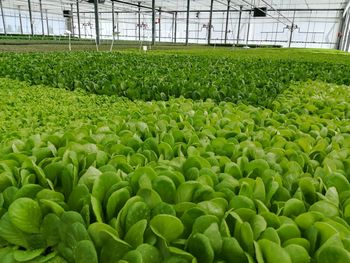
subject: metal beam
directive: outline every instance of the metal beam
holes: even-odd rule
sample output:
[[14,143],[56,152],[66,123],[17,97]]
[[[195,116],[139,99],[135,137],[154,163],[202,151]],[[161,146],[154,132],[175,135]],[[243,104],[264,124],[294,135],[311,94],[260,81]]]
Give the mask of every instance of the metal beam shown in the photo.
[[248,22],[247,29],[246,44],[247,45],[248,45],[250,32],[250,28],[251,16],[251,12],[253,11],[250,11],[249,14]]
[[21,7],[22,6],[18,5],[19,18],[20,26],[21,33],[23,36],[23,27],[22,18],[21,11]]
[[185,40],[186,45],[188,45],[189,39],[189,26],[190,10],[190,0],[187,0],[187,9],[186,24],[186,42]]
[[209,46],[211,42],[211,38],[212,24],[213,8],[213,6],[214,0],[211,0],[210,11],[209,17],[208,32],[208,44]]
[[342,13],[341,16],[339,26],[338,33],[339,31],[340,35],[338,35],[338,40],[336,45],[336,49],[338,50],[342,49],[340,48],[341,46],[341,42],[343,38],[345,19],[345,18]]
[[[112,0],[112,2],[115,2],[123,4],[132,6],[136,7],[140,6],[139,5],[135,3],[131,3],[126,1],[118,0]],[[152,7],[146,6],[141,4],[140,7],[144,9],[147,9],[152,11],[153,9]],[[167,11],[163,10],[163,12],[165,12],[171,14],[174,12],[172,11]],[[157,12],[158,10],[159,12],[159,8],[155,8]],[[152,5],[153,7],[153,2]]]
[[178,14],[176,11],[174,14],[174,43],[177,43],[177,18]]
[[152,45],[155,45],[155,32],[156,28],[155,21],[156,17],[155,19],[155,11],[156,13],[155,6],[155,0],[152,0]]
[[228,0],[227,9],[226,23],[225,32],[225,38],[224,42],[225,44],[227,43],[228,31],[229,20],[230,12],[230,4],[231,0]]
[[116,23],[117,21],[116,26],[117,38],[119,41],[120,36],[119,23],[119,14],[117,11],[116,16]]
[[238,23],[237,36],[236,42],[237,46],[239,44],[240,34],[241,22],[242,18],[242,14],[243,6],[240,6],[239,19]]
[[99,19],[98,4],[98,0],[94,0],[94,5],[95,17],[95,21],[96,37],[96,44],[99,45],[100,45],[100,36],[99,23]]
[[159,21],[158,19],[159,25],[158,40],[160,43],[161,41],[161,8],[159,8]]
[[73,3],[69,4],[71,5],[71,11],[72,15],[70,19],[71,21],[72,36],[76,35],[75,34],[74,25],[74,15],[73,10],[74,12],[73,7]]
[[344,10],[343,16],[344,18],[349,11],[350,9],[350,0],[349,0]]
[[39,4],[40,12],[41,19],[42,33],[43,37],[45,35],[44,26],[43,10],[42,7],[42,0],[39,0]]
[[[344,9],[279,9],[279,11],[283,11],[290,12],[294,11],[301,12],[317,11],[320,12],[333,12],[344,11]],[[174,14],[175,12],[180,13],[187,13],[187,10],[178,10],[166,11],[162,11],[170,14]],[[190,13],[208,13],[211,11],[209,10],[190,10]],[[227,9],[216,9],[218,10],[213,10],[213,13],[222,13],[227,11]],[[119,11],[119,13],[124,14],[135,13],[135,11]],[[238,13],[241,11],[232,9],[231,8],[230,13]],[[253,9],[243,9],[242,12],[249,12],[253,11]],[[94,11],[84,11],[79,13],[83,13],[87,14],[92,13],[94,13]],[[102,11],[100,13],[106,14],[110,14],[113,12],[109,11]],[[152,13],[151,9],[148,11],[144,11],[141,13]],[[270,12],[275,10],[266,10]],[[158,10],[157,8],[156,11]]]
[[348,16],[345,16],[344,25],[344,31],[343,29],[344,33],[343,40],[341,42],[341,50],[345,51],[346,47],[346,42],[349,35],[350,30],[349,29],[349,25],[350,15],[346,15]]
[[141,41],[141,2],[138,2],[138,40]]
[[7,35],[6,26],[4,14],[2,2],[2,0],[0,0],[0,7],[1,11],[2,19],[4,30],[4,34]]
[[79,38],[81,38],[81,34],[80,23],[80,11],[79,4],[79,0],[76,1],[77,12],[77,16],[78,30],[78,34]]
[[294,25],[295,19],[296,11],[294,11],[293,16],[293,18],[290,30],[289,46],[290,49],[292,43],[293,33],[295,29],[295,23]]
[[[345,9],[343,8],[333,8],[329,9],[323,8],[314,8],[310,9],[306,8],[297,8],[293,9],[277,9],[281,12],[290,12],[295,11],[299,12],[318,11],[323,12],[338,11],[342,11]],[[210,9],[193,9],[189,11],[191,12],[189,13],[198,13],[196,12],[205,13],[209,13],[210,11]],[[219,13],[226,12],[226,9],[217,9],[213,10],[213,13]],[[169,12],[187,13],[187,10],[171,10]],[[250,8],[251,9],[243,9],[242,12],[249,12],[254,10]],[[231,9],[231,12],[239,12],[239,10]],[[275,10],[272,9],[267,9],[267,12],[271,12]],[[254,5],[249,4],[252,6]]]
[[31,35],[34,36],[34,28],[32,15],[31,2],[32,1],[28,0],[28,8],[30,20],[31,31]]
[[274,19],[287,26],[289,26],[288,24],[280,20],[278,16],[277,18],[268,13],[267,9],[266,11],[262,9],[257,7],[256,5],[251,3],[246,0],[240,0],[243,2],[249,5],[253,8],[250,12],[251,15],[251,13],[254,9],[255,8],[256,8],[267,15],[268,16],[272,18],[273,19]]
[[276,12],[281,16],[283,17],[288,21],[292,23],[292,21],[281,13],[281,12],[268,3],[264,0],[260,0],[263,2],[269,7]]
[[114,39],[115,29],[115,5],[113,0],[112,3],[112,33]]
[[49,28],[48,12],[48,9],[45,9],[46,19],[47,33],[48,37],[50,35]]

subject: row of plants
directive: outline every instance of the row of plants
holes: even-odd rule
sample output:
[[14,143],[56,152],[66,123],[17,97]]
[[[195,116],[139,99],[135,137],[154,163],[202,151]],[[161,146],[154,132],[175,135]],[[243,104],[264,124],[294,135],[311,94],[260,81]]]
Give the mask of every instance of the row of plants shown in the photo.
[[[290,86],[292,82],[297,81],[318,80],[330,83],[350,85],[349,64],[323,61],[294,59],[270,59],[260,56],[238,58],[229,56],[162,54],[108,53],[97,53],[78,52],[74,53],[0,53],[0,76],[26,81],[32,84],[41,84],[71,90],[83,89],[91,93],[122,96],[134,100],[139,99],[148,101],[153,100],[167,100],[172,97],[183,97],[197,100],[211,98],[218,102],[223,101],[249,104],[257,106],[269,106],[278,95]],[[334,57],[331,53],[328,57]]]
[[305,262],[350,262],[350,192],[349,188],[350,158],[349,87],[315,82],[294,86],[278,96],[269,109],[227,102],[216,103],[209,99],[205,101],[180,98],[167,101],[132,101],[114,96],[99,96],[80,91],[72,92],[44,87],[30,87],[20,82],[2,79],[0,83],[1,121],[4,134],[0,148],[0,257],[3,262],[218,262],[298,263]]

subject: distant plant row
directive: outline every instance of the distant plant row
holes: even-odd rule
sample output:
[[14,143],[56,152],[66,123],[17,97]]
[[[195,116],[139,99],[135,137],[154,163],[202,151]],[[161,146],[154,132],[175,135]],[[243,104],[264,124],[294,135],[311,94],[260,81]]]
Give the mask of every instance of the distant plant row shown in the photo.
[[270,59],[265,56],[246,57],[242,58],[215,55],[211,56],[200,55],[196,56],[164,54],[143,55],[132,53],[93,53],[81,52],[77,53],[6,53],[0,54],[0,75],[16,79],[27,81],[32,84],[42,84],[70,90],[83,89],[91,93],[124,96],[131,99],[150,100],[167,100],[171,97],[181,97],[204,100],[209,98],[219,101],[239,102],[262,106],[270,105],[274,98],[283,91],[294,81],[319,80],[331,83],[350,85],[350,77],[349,64],[343,63],[334,63],[333,56],[331,62],[308,59],[288,59],[285,54],[283,59]]

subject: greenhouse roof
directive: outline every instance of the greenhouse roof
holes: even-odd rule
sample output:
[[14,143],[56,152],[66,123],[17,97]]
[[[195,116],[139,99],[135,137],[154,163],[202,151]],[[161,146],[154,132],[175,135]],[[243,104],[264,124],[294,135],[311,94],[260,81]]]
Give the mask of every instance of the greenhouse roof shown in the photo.
[[[333,9],[344,9],[349,1],[347,0],[230,0],[230,7],[232,10],[237,9],[241,6],[245,9],[250,9],[254,7],[266,7],[270,10],[282,10],[282,11],[298,9]],[[142,9],[151,8],[152,4],[152,0],[125,0],[121,1],[115,1],[115,11],[136,11],[138,3],[141,3]],[[156,0],[156,7],[161,8],[165,11],[186,11],[187,5],[187,0]],[[43,9],[46,9],[50,12],[58,12],[65,9],[70,9],[70,4],[76,4],[77,0],[42,0]],[[210,8],[210,0],[191,0],[191,11],[208,11]],[[28,8],[28,0],[2,0],[4,6],[16,8],[20,6],[24,9]],[[227,7],[227,0],[214,0],[213,10],[225,10]],[[93,10],[93,4],[88,2],[87,0],[79,0],[81,12]],[[111,10],[112,2],[111,0],[105,0],[105,2],[99,6],[101,12]],[[31,0],[32,9],[39,10],[39,0]]]

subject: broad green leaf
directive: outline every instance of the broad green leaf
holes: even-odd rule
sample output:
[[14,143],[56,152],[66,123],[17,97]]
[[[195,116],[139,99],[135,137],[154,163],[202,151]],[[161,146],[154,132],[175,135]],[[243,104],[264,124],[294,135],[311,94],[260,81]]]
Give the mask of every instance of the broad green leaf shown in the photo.
[[349,262],[350,260],[350,253],[344,249],[340,247],[334,246],[328,246],[324,248],[323,248],[320,253],[319,253],[317,258],[317,262],[322,263],[342,262]]
[[164,214],[162,215],[158,215],[153,218],[150,222],[150,226],[154,233],[156,234],[168,242],[170,242],[176,239],[181,235],[184,230],[184,227],[181,221],[177,218],[173,216]]
[[19,198],[12,203],[9,208],[8,213],[11,223],[19,229],[27,233],[40,233],[40,226],[42,219],[42,215],[40,207],[37,202],[31,199],[27,198]]
[[87,240],[83,240],[78,242],[76,247],[74,250],[74,254],[75,262],[78,263],[82,263],[86,262],[97,263],[98,261],[98,259],[96,251],[94,245],[91,241]]
[[169,178],[165,176],[158,176],[152,183],[153,188],[160,196],[162,200],[163,201],[167,203],[173,203],[175,202],[176,192],[176,187],[172,180]]
[[[132,250],[125,254],[125,256],[123,258],[126,262],[141,263],[143,262],[142,255],[139,251],[135,250]],[[119,262],[121,262],[120,260]]]
[[120,177],[115,173],[113,172],[105,172],[95,179],[92,190],[92,195],[98,200],[102,203],[108,190],[113,185],[121,181]]
[[136,223],[141,220],[145,219],[148,221],[150,218],[150,209],[146,203],[142,202],[137,202],[133,204],[132,204],[128,210],[127,213],[125,220],[125,230],[126,232]]
[[283,215],[286,216],[290,217],[297,216],[302,213],[307,212],[304,210],[306,210],[303,202],[297,199],[293,198],[292,198],[285,203],[283,211]]
[[26,251],[18,250],[14,251],[13,255],[15,260],[22,262],[32,260],[40,256],[45,250],[46,249],[38,249],[34,250],[24,250]]
[[280,262],[291,263],[293,262],[287,251],[282,248],[277,244],[271,241],[264,239],[262,239],[255,243],[259,248],[260,249],[264,259],[264,262],[269,263]]
[[148,244],[143,244],[139,246],[138,246],[136,250],[137,251],[141,254],[142,258],[142,262],[147,263],[158,263],[162,262],[162,258],[161,255],[158,250],[154,247]]
[[235,263],[233,262],[241,263],[245,263],[249,261],[245,255],[244,251],[236,239],[231,237],[225,237],[227,238],[223,238],[223,242],[222,246],[221,255],[224,260],[229,263]]
[[111,226],[104,223],[92,223],[88,228],[88,232],[90,236],[96,247],[101,247],[104,245],[106,234],[104,233],[108,233],[111,236],[118,238],[118,234],[117,230],[112,227]]
[[129,231],[126,234],[124,238],[125,241],[133,247],[136,248],[143,243],[144,239],[144,233],[146,229],[147,225],[147,220],[145,219],[139,221],[130,227]]
[[298,245],[292,244],[289,245],[284,247],[285,250],[289,255],[293,263],[307,263],[311,261],[310,257],[307,251],[304,247]]
[[198,262],[206,262],[210,263],[214,261],[214,251],[212,247],[211,246],[209,238],[205,236],[206,235],[200,233],[196,233],[188,239],[187,248],[188,246],[188,251],[192,254],[197,258]]

